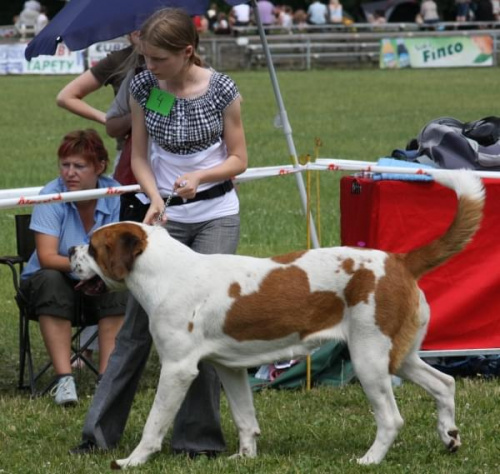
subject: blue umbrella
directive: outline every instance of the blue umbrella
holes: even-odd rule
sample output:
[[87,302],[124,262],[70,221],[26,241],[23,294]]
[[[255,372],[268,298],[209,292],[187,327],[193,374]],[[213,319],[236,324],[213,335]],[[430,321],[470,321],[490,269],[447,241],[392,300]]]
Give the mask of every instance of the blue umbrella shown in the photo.
[[[54,55],[59,42],[64,42],[69,49],[75,51],[83,49],[95,43],[115,38],[121,36],[139,28],[144,21],[156,10],[167,7],[178,7],[182,8],[192,15],[202,15],[206,13],[210,0],[72,0],[57,13],[46,27],[30,42],[25,51],[25,56],[28,61],[34,57],[41,55]],[[243,0],[225,0],[228,4],[233,5],[246,2]]]

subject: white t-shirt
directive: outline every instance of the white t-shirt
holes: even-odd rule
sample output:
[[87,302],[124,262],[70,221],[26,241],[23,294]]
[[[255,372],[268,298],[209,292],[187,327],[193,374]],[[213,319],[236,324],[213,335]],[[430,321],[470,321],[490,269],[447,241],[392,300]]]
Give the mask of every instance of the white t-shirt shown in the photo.
[[250,20],[250,6],[247,4],[234,5],[233,10],[236,21],[243,23],[248,23]]
[[326,5],[318,1],[315,1],[309,6],[308,11],[309,20],[311,24],[320,25],[326,24],[328,13]]
[[[227,157],[227,153],[224,142],[220,141],[203,151],[189,155],[177,155],[166,151],[151,139],[150,157],[152,170],[155,176],[159,192],[164,199],[171,194],[175,180],[180,176],[188,172],[201,169],[210,169],[224,162]],[[167,207],[166,212],[168,219],[176,222],[187,223],[197,223],[218,218],[239,214],[239,202],[236,192],[233,188],[231,191],[219,197],[176,206]],[[222,182],[203,183],[198,187],[197,192],[203,191],[217,185]]]

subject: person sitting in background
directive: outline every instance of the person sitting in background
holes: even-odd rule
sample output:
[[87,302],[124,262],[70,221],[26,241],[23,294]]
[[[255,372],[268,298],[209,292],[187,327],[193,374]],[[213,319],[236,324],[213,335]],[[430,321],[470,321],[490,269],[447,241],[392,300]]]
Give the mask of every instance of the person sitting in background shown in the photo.
[[24,4],[24,5],[23,9],[27,10],[31,10],[39,12],[41,9],[41,3],[36,0],[27,0]]
[[492,8],[494,19],[494,21],[500,21],[500,0],[491,0]]
[[330,0],[328,7],[329,18],[329,22],[333,24],[341,24],[343,20],[343,7],[339,0]]
[[[120,201],[117,197],[71,202],[63,202],[47,205],[36,205],[33,211],[30,227],[35,233],[36,247],[21,276],[21,290],[27,297],[29,306],[39,321],[41,333],[57,377],[57,383],[54,388],[55,402],[60,405],[75,404],[78,400],[71,364],[72,321],[77,295],[75,288],[78,282],[71,273],[68,255],[69,247],[87,243],[93,230],[101,226],[118,220]],[[42,189],[41,194],[78,191],[119,185],[115,180],[102,176],[108,165],[108,154],[100,137],[94,129],[70,131],[63,139],[58,150],[59,177],[50,182]],[[99,365],[99,374],[103,374],[115,343],[115,338],[123,322],[127,293],[119,292],[96,296],[83,296],[83,310],[86,315],[98,320],[98,335],[100,356]]]
[[40,11],[36,20],[35,29],[35,35],[39,34],[41,30],[47,26],[49,22],[49,19],[47,15],[47,9],[46,7],[42,5]]
[[236,5],[231,9],[230,14],[230,19],[232,26],[243,27],[250,25],[251,15],[251,10],[250,5],[243,3],[242,4]]
[[456,16],[456,21],[459,22],[465,22],[469,20],[470,10],[470,0],[455,0]]
[[312,25],[325,25],[327,22],[329,17],[328,10],[325,4],[324,4],[318,0],[314,0],[309,6],[307,11],[308,19],[308,23]]
[[301,31],[307,29],[307,13],[302,9],[298,9],[294,12],[293,17],[293,24],[296,25],[298,30]]
[[231,29],[227,15],[223,12],[220,12],[218,15],[217,24],[216,22],[214,33],[217,35],[227,35],[231,34]]
[[40,3],[34,0],[31,0],[24,3],[23,9],[17,17],[14,25],[16,29],[21,36],[23,38],[29,35],[33,36],[35,33],[37,19],[40,13],[41,7]]
[[437,24],[440,20],[437,4],[434,0],[423,0],[420,10],[419,17],[420,22],[426,25],[433,25]]
[[267,26],[274,25],[276,20],[275,15],[275,7],[273,3],[268,0],[258,0],[257,3],[258,14],[260,18],[262,25]]
[[195,26],[198,32],[198,33],[202,34],[208,32],[209,30],[209,22],[205,15],[196,15],[192,18]]
[[208,30],[212,32],[214,31],[215,25],[217,21],[218,9],[218,7],[216,3],[211,3],[209,8],[206,13],[205,16],[208,22]]
[[291,6],[285,5],[281,5],[276,7],[277,23],[282,27],[287,30],[291,33],[293,25],[293,10]]

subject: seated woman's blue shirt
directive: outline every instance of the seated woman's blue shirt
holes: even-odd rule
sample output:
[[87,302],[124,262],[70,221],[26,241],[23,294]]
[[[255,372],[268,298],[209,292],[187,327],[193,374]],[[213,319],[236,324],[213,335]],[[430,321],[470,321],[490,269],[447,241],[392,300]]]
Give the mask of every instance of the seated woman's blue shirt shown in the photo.
[[[64,202],[53,204],[39,204],[34,207],[31,219],[30,229],[37,232],[59,238],[59,246],[58,253],[63,256],[68,256],[69,247],[89,243],[90,236],[94,230],[103,225],[119,221],[120,200],[118,196],[106,198],[98,198],[94,216],[95,223],[88,233],[85,231],[75,202]],[[39,194],[50,194],[68,191],[60,177],[48,183]],[[36,250],[26,265],[21,277],[26,279],[41,268]],[[101,176],[98,180],[97,188],[114,187],[121,185],[112,178]]]

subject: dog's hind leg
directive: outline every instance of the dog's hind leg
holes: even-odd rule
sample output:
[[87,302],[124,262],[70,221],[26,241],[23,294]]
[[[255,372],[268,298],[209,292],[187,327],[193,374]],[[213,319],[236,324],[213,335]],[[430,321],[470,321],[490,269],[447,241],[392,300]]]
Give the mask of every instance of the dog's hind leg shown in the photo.
[[145,463],[152,454],[161,450],[162,442],[180,407],[191,384],[198,374],[197,364],[197,360],[189,364],[169,363],[163,363],[157,390],[153,404],[143,431],[141,441],[128,458],[119,460],[113,461],[111,467],[114,469],[121,469],[140,465]]
[[247,369],[231,369],[217,364],[213,364],[216,370],[222,383],[231,411],[233,418],[239,432],[239,452],[233,456],[251,457],[255,457],[257,453],[256,438],[260,435],[260,431],[256,417],[252,394],[248,380]]
[[359,464],[377,464],[382,461],[395,439],[404,422],[400,414],[393,394],[391,378],[389,374],[389,347],[381,339],[373,339],[367,343],[358,337],[356,344],[350,344],[350,352],[356,374],[364,390],[372,405],[377,426],[376,438],[372,445],[362,458],[358,459]]
[[455,391],[455,380],[450,376],[441,372],[422,361],[415,351],[408,355],[398,371],[398,375],[415,383],[420,386],[430,394],[436,401],[438,416],[438,432],[442,441],[451,452],[457,451],[461,443],[457,428],[455,422],[455,403],[454,399]]

